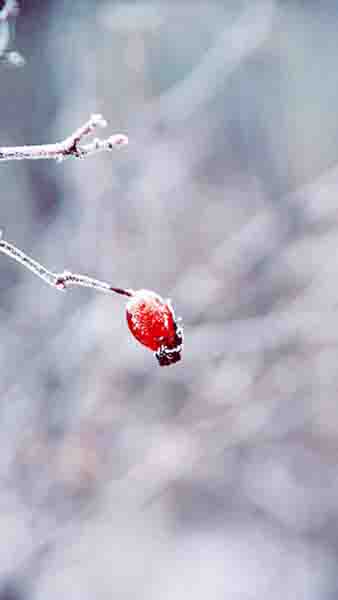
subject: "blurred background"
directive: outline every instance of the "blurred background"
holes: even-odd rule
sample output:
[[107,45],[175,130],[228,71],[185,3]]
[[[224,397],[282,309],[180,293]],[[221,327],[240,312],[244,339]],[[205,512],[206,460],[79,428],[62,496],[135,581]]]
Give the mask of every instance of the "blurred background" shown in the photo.
[[[21,1],[19,14],[0,27],[0,146],[60,141],[97,111],[108,120],[107,135],[120,131],[129,135],[130,145],[119,152],[104,153],[82,160],[1,163],[1,222],[5,238],[53,270],[86,273],[119,286],[151,289],[171,299],[186,328],[183,361],[169,368],[160,368],[154,356],[131,337],[125,322],[124,299],[77,288],[61,295],[2,254],[0,258],[0,596],[1,600],[111,599],[166,600],[206,599],[332,600],[338,597],[338,145],[337,2],[253,0],[122,0],[40,1]],[[20,52],[26,63],[8,59]]]

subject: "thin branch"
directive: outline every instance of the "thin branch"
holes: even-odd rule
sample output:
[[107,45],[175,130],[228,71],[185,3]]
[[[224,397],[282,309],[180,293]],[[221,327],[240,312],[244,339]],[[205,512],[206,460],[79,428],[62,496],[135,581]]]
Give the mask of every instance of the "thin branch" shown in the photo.
[[0,147],[0,161],[19,160],[54,159],[60,162],[69,157],[84,158],[90,155],[103,151],[110,151],[114,148],[126,145],[129,142],[127,136],[122,134],[115,134],[105,139],[100,139],[96,138],[92,141],[86,144],[80,144],[81,140],[92,133],[98,127],[104,128],[107,124],[100,114],[93,114],[87,122],[79,128],[63,141],[51,144],[11,147]]
[[1,238],[0,241],[0,251],[19,263],[32,272],[49,285],[60,290],[65,290],[71,286],[88,287],[104,293],[115,293],[130,297],[134,295],[133,289],[125,289],[111,286],[110,284],[90,277],[86,275],[76,274],[66,271],[55,273],[49,270],[17,248],[17,247]]

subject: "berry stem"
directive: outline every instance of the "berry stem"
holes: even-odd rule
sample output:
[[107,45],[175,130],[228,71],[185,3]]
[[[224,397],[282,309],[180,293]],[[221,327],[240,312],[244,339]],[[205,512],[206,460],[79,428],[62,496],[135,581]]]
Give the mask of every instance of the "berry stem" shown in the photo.
[[110,290],[118,294],[123,295],[129,297],[133,297],[135,294],[134,290],[130,289],[125,289],[121,288],[111,287]]
[[114,287],[110,284],[100,280],[95,279],[86,275],[76,274],[66,270],[60,273],[56,273],[51,271],[29,256],[12,244],[0,238],[0,251],[22,265],[50,286],[60,290],[64,290],[71,286],[88,287],[104,293],[115,293],[129,297],[134,296],[134,290]]

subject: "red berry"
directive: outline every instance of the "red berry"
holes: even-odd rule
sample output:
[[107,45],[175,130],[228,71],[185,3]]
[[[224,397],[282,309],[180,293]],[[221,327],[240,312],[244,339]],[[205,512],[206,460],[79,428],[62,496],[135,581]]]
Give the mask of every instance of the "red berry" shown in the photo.
[[148,290],[135,291],[127,304],[126,311],[127,321],[130,331],[139,342],[154,351],[160,365],[165,366],[178,362],[181,358],[181,354],[183,341],[183,330],[177,323],[175,317],[170,301],[165,302],[158,294]]

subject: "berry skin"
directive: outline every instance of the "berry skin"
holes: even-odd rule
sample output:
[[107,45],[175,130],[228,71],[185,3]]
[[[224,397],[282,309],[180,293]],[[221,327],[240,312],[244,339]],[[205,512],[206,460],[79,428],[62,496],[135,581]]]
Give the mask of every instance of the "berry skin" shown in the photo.
[[183,343],[183,330],[177,323],[170,301],[165,302],[159,295],[149,290],[141,290],[134,292],[127,304],[126,309],[126,314],[128,326],[131,332],[139,342],[153,351],[161,366],[167,366],[178,362],[181,358],[181,354]]

